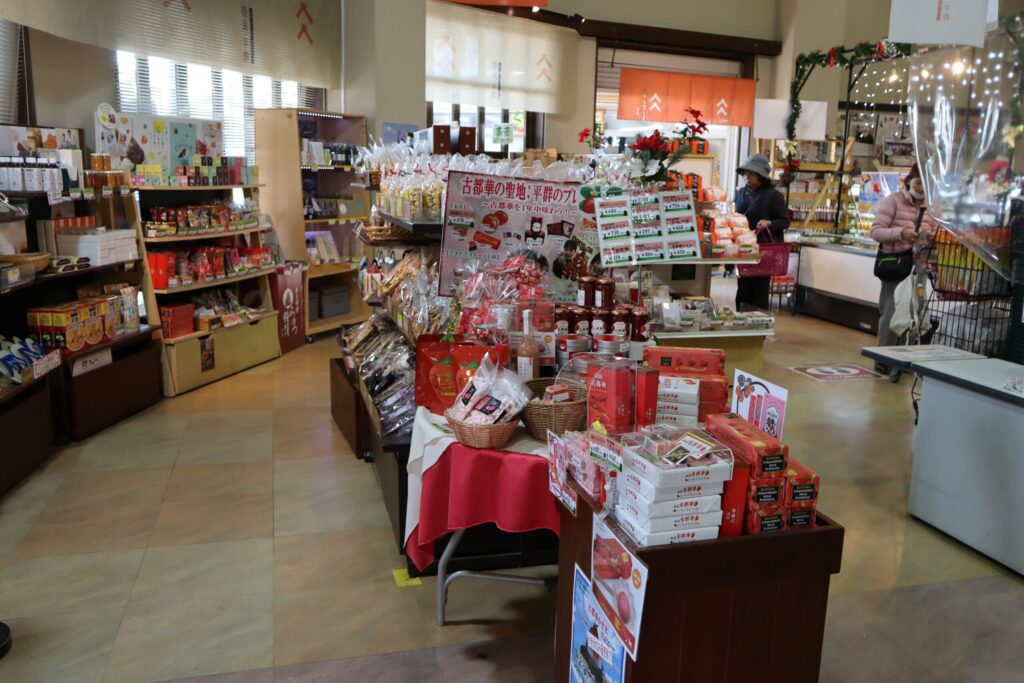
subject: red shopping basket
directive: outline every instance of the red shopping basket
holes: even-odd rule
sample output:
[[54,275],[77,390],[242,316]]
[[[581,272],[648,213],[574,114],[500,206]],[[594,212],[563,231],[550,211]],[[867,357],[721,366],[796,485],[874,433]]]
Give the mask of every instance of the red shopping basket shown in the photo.
[[738,272],[741,277],[783,276],[787,274],[789,259],[789,245],[785,243],[765,243],[759,245],[761,258],[757,264],[745,265],[738,265]]

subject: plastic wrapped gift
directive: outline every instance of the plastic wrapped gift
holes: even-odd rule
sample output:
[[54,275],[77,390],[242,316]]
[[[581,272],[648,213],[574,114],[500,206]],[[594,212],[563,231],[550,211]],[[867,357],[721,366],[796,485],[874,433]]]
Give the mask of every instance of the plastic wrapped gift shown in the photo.
[[1024,165],[1024,118],[1021,113],[1022,57],[1024,53],[1024,25],[1020,16],[1001,21],[1000,26],[988,33],[984,48],[954,47],[932,49],[909,58],[908,111],[925,192],[933,215],[981,259],[1004,277],[1010,278],[1011,245],[1008,224],[1010,200],[1021,193],[1017,185]]

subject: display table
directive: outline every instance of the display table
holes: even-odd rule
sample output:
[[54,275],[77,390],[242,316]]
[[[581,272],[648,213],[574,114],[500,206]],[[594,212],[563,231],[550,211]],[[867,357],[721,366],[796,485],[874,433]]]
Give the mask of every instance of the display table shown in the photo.
[[880,282],[873,273],[876,250],[807,241],[802,241],[796,285],[795,306],[797,311],[868,332],[877,334],[879,313],[878,308],[881,286]]
[[506,532],[525,532],[541,529],[559,533],[559,518],[556,504],[548,489],[548,464],[545,445],[531,438],[522,430],[503,450],[471,448],[458,443],[451,434],[441,429],[440,418],[421,407],[417,411],[408,464],[408,498],[406,528],[406,554],[418,570],[422,571],[435,560],[435,540],[454,532],[438,564],[438,624],[443,625],[447,589],[453,581],[462,578],[474,578],[525,583],[544,583],[540,580],[515,576],[474,571],[461,571],[448,575],[448,566],[462,539],[465,529],[491,523]]
[[[773,681],[798,683],[818,681],[830,576],[840,571],[844,529],[819,512],[817,526],[807,530],[651,547],[638,549],[611,519],[605,520],[618,536],[648,567],[649,575],[640,628],[636,661],[626,663],[626,683],[719,683],[727,681]],[[561,522],[555,668],[557,681],[569,681],[574,564],[590,576],[593,512],[591,500],[572,483],[579,497],[576,516],[560,506]]]
[[740,367],[749,372],[760,375],[763,368],[763,345],[766,338],[774,335],[774,329],[741,329],[737,330],[713,330],[689,332],[675,331],[662,331],[653,333],[654,344],[661,346],[688,347],[722,349],[726,354],[726,377],[733,378],[733,369]]
[[1024,480],[1024,462],[1021,445],[1024,441],[1024,396],[1004,389],[1005,384],[1013,377],[1024,373],[1024,366],[994,359],[915,362],[912,369],[924,378],[920,407],[920,416],[913,442],[914,454],[908,510],[913,515],[1020,573],[1024,572],[1024,502],[1018,492]]
[[984,356],[945,345],[935,344],[936,345],[905,345],[865,347],[861,349],[861,355],[876,361],[904,371],[910,371],[914,363],[920,362],[982,359]]

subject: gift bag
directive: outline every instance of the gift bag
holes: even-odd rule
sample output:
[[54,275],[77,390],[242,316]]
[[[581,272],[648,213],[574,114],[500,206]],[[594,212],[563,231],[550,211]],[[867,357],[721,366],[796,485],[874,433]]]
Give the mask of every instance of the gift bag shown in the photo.
[[417,341],[416,356],[415,400],[417,406],[423,406],[435,414],[442,414],[454,401],[458,393],[475,371],[484,355],[490,352],[500,366],[508,365],[509,350],[507,345],[488,346],[464,341],[444,342],[440,335],[420,335]]

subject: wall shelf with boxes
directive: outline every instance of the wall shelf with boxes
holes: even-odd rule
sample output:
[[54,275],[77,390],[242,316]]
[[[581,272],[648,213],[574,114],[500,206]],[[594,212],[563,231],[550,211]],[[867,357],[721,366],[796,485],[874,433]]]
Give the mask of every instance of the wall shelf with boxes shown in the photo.
[[356,233],[356,223],[367,220],[370,212],[370,192],[356,183],[357,177],[353,164],[357,147],[367,144],[366,117],[302,109],[266,109],[255,112],[256,153],[262,164],[265,188],[261,193],[262,206],[274,219],[284,259],[309,263],[303,277],[305,334],[310,342],[315,335],[367,319],[370,311],[359,293],[357,264],[367,251]]
[[28,197],[22,249],[40,254],[34,266],[24,262],[16,269],[4,269],[0,289],[0,334],[13,343],[0,352],[0,360],[9,371],[0,378],[0,429],[14,438],[4,446],[14,448],[0,466],[0,492],[8,490],[50,454],[53,444],[82,439],[161,400],[159,345],[153,338],[154,328],[140,324],[137,294],[142,277],[136,231],[127,229],[133,197],[119,193],[74,200],[66,199],[50,204],[45,194]]
[[[162,343],[163,394],[172,397],[280,356],[277,322],[269,280],[281,258],[274,226],[260,214],[260,184],[217,184],[182,187],[147,187],[137,193],[138,201],[132,203],[131,223],[138,234],[144,260],[145,276],[143,290],[149,320],[160,323]],[[245,201],[240,204],[233,203],[234,190],[242,189]]]

